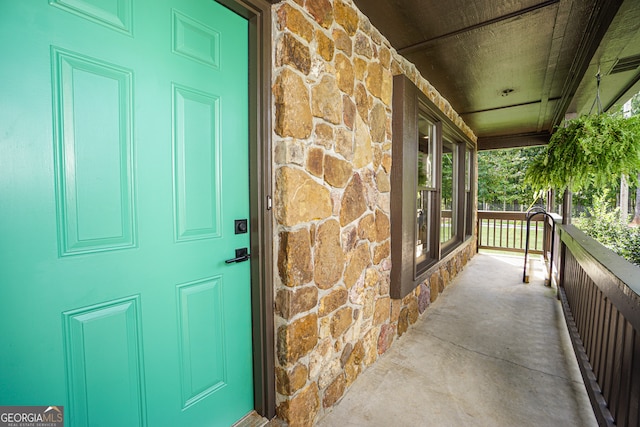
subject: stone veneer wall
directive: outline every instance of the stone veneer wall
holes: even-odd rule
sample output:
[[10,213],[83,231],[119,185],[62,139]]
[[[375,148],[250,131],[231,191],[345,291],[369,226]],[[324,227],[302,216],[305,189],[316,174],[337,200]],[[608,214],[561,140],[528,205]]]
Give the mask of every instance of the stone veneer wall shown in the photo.
[[286,0],[273,6],[274,18],[273,129],[275,196],[275,251],[277,258],[275,285],[277,415],[292,426],[309,426],[338,401],[361,372],[377,360],[419,317],[475,252],[475,240],[465,243],[437,267],[431,277],[402,300],[390,299],[390,200],[392,75],[405,74],[468,135],[475,141],[475,135],[431,85],[419,75],[414,66],[399,55],[350,0]]

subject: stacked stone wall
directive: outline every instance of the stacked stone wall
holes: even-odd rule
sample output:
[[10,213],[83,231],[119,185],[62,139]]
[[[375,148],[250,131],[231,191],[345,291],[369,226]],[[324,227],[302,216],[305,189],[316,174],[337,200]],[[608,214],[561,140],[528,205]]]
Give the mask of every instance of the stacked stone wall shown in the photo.
[[465,243],[437,267],[427,280],[402,300],[390,299],[390,176],[392,156],[391,129],[392,75],[405,74],[474,141],[475,136],[445,100],[416,70],[413,65],[400,56],[349,0],[287,0],[274,5],[273,146],[275,193],[274,197],[276,270],[275,295],[277,415],[292,426],[310,426],[341,398],[359,374],[376,361],[419,317],[474,253],[474,241]]

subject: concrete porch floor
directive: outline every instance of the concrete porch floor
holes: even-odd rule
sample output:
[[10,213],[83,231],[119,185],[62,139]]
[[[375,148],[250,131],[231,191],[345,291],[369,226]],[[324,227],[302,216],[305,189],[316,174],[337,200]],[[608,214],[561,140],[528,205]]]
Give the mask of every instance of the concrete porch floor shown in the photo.
[[474,257],[419,321],[393,345],[391,349],[357,379],[343,398],[317,425],[321,427],[426,426],[597,426],[574,355],[555,290],[544,286],[541,260],[529,284],[522,283],[523,256],[501,256],[481,253]]

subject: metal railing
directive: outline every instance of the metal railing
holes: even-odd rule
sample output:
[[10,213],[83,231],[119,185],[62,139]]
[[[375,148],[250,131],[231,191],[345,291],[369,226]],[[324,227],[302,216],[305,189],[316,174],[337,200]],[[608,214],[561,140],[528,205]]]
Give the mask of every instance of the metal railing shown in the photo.
[[557,224],[557,237],[562,242],[559,293],[574,348],[585,384],[597,419],[601,426],[640,426],[640,269],[612,252],[573,226]]

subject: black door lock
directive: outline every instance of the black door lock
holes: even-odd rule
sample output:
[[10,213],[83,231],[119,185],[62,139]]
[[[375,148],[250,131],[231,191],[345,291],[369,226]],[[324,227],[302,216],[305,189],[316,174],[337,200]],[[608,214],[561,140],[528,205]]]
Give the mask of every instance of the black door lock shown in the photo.
[[238,220],[235,220],[235,234],[242,234],[247,233],[248,230],[247,221],[246,219],[242,219]]
[[243,262],[249,260],[250,256],[250,255],[247,248],[240,248],[235,250],[235,254],[236,254],[235,258],[229,259],[225,261],[226,264]]

